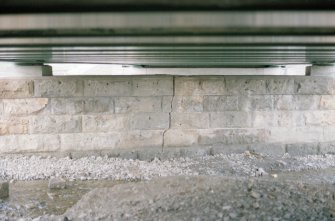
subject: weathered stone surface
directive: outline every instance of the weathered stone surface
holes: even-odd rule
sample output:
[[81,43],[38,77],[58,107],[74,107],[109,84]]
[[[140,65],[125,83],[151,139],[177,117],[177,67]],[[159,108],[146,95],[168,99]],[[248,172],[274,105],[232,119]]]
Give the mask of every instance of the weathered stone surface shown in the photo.
[[141,77],[139,78],[133,78],[133,86],[132,95],[135,96],[158,96],[169,95],[173,95],[173,77]]
[[82,122],[81,116],[74,116],[50,115],[48,116],[42,116],[32,117],[30,122],[29,123],[29,129],[30,133],[42,133],[46,134],[63,133],[70,133],[81,132],[82,128],[81,122]]
[[52,177],[54,178],[50,178],[48,184],[48,188],[51,189],[65,189],[66,187],[66,180],[60,177]]
[[173,128],[192,129],[205,129],[209,128],[209,113],[172,113],[171,116],[171,127]]
[[174,98],[173,96],[172,107],[172,111],[175,112],[203,112],[203,97],[201,96],[175,96]]
[[56,151],[60,149],[60,142],[59,135],[53,134],[31,134],[29,135],[15,135],[1,136],[0,143],[0,152],[3,153],[12,153],[33,152]]
[[80,98],[51,98],[50,100],[51,112],[52,114],[57,115],[61,115],[74,114],[72,115],[82,114],[84,109],[84,100]]
[[131,96],[132,94],[132,83],[131,79],[123,78],[97,78],[93,79],[85,79],[84,84],[85,84],[84,88],[84,95],[87,96],[91,97],[98,96]]
[[335,154],[335,142],[328,142],[324,143],[319,143],[319,150],[321,154]]
[[158,148],[161,150],[163,139],[163,130],[137,130],[135,131],[128,131],[121,134],[121,137],[119,145],[120,148],[136,148],[134,149],[141,148]]
[[115,132],[111,133],[82,133],[66,134],[62,134],[60,135],[61,141],[61,150],[64,151],[68,151],[72,150],[77,151],[94,150],[98,150],[113,149],[117,148],[120,142],[120,133],[118,132]]
[[286,79],[288,78],[283,79],[278,77],[277,79],[274,75],[273,78],[274,79],[268,79],[266,83],[266,92],[269,94],[276,94],[281,95],[290,94],[294,94],[294,79]]
[[[238,151],[245,150],[245,146],[250,144],[250,150],[261,153],[280,154],[284,151],[280,144],[330,142],[335,141],[335,112],[334,79],[325,77],[292,77],[210,76],[184,77],[147,76],[137,77],[40,78],[35,80],[20,80],[16,79],[0,81],[0,152],[31,151],[46,151],[67,150],[103,151],[116,149],[157,148],[162,149],[164,133],[164,147],[213,147],[228,152],[234,148]],[[278,144],[280,148],[273,149],[272,143]],[[326,145],[323,152],[327,152]]]
[[24,80],[14,79],[16,80],[10,79],[12,80],[0,80],[0,98],[28,98],[33,96],[34,90],[34,82],[30,80]]
[[246,144],[266,142],[267,142],[268,138],[270,135],[268,130],[264,129],[210,129],[208,130],[204,130],[198,131],[199,135],[199,140],[198,140],[200,145],[209,145],[220,144],[225,145]]
[[296,95],[294,96],[293,97],[293,103],[296,110],[315,110],[319,109],[319,105],[320,103],[321,97],[317,95],[309,95],[311,96],[305,95]]
[[98,97],[94,98],[88,98],[83,100],[84,106],[84,113],[87,114],[113,114],[114,112],[114,99],[109,97]]
[[286,143],[290,143],[311,142],[319,142],[323,140],[323,128],[321,127],[273,127],[275,128],[270,128],[271,133],[269,137],[269,142],[275,143],[279,142]]
[[262,79],[253,79],[242,77],[226,77],[226,83],[227,93],[231,95],[237,95],[256,94],[266,94],[266,80]]
[[115,113],[124,113],[143,112],[161,112],[162,108],[162,98],[160,97],[118,97],[116,98],[115,99]]
[[0,179],[0,199],[5,199],[9,197],[9,182],[5,181],[1,181]]
[[335,96],[333,95],[322,95],[320,101],[320,109],[325,110],[335,110]]
[[320,95],[325,95],[332,94],[333,92],[333,80],[332,78],[324,77],[304,77],[300,78],[296,78],[295,80],[294,87],[294,92],[297,94],[301,94]]
[[83,81],[79,79],[57,78],[48,78],[50,79],[46,79],[34,80],[35,96],[38,97],[71,97],[82,96],[83,94]]
[[224,144],[225,145],[220,144],[222,145],[214,145],[211,149],[211,154],[215,155],[216,154],[233,154],[239,153],[239,154],[243,153],[248,150],[248,145],[246,144],[234,144],[230,145]]
[[309,126],[334,126],[335,124],[335,111],[331,110],[327,110],[329,111],[307,111],[303,113],[301,113],[304,117],[306,121],[306,125]]
[[141,130],[139,129],[146,130],[165,129],[169,128],[169,114],[167,113],[135,113],[130,116],[130,128],[134,130]]
[[317,95],[276,95],[278,96],[274,96],[274,108],[278,110],[315,110],[319,108],[320,101],[321,97]]
[[112,115],[84,115],[82,120],[83,122],[83,132],[107,132],[121,130],[125,130],[127,127],[127,120],[128,120],[126,116],[122,114],[114,114]]
[[180,96],[204,95],[224,95],[226,94],[225,83],[225,79],[223,76],[217,77],[210,77],[206,76],[208,77],[176,77],[175,80],[175,95]]
[[252,112],[252,127],[257,128],[279,127],[302,127],[306,125],[306,122],[303,114],[299,111],[256,111]]
[[266,111],[254,111],[256,112],[252,112],[252,127],[257,128],[264,128],[277,126],[277,123],[274,118],[275,117],[275,113],[274,112]]
[[285,144],[281,143],[257,143],[249,145],[249,150],[256,153],[260,154],[264,154],[272,156],[281,156],[285,154]]
[[203,102],[204,107],[204,111],[211,112],[233,111],[237,111],[239,109],[238,106],[238,96],[204,96],[204,100]]
[[40,113],[47,107],[48,103],[48,98],[32,98],[30,99],[7,99],[3,100],[4,109],[4,113],[8,115],[22,116],[31,115],[35,115]]
[[280,95],[276,96],[273,96],[274,108],[276,110],[294,110],[295,108],[295,106],[293,102],[293,96],[291,95]]
[[293,144],[288,144],[286,145],[287,153],[292,156],[299,156],[314,155],[318,153],[318,143],[295,143]]
[[210,113],[210,127],[213,128],[238,128],[251,127],[252,122],[251,121],[251,115],[247,112],[231,111],[228,111],[224,112]]
[[[324,136],[323,139],[324,142],[328,142],[335,141],[335,135],[334,137],[335,131],[335,127],[333,126],[327,126],[323,127]],[[320,141],[322,141],[321,139]]]
[[4,107],[3,102],[4,101],[0,100],[0,115],[3,115],[4,113]]
[[14,118],[10,117],[12,118],[0,118],[0,135],[20,134],[27,134],[28,132],[28,128],[29,120],[26,118]]
[[174,130],[170,129],[172,130],[167,130],[164,134],[164,147],[185,147],[197,145],[198,141],[198,137],[199,135],[197,131],[195,130],[190,130],[176,129]]
[[273,109],[273,100],[271,95],[253,95],[249,96],[240,96],[238,102],[239,106],[239,110],[247,111],[260,110],[265,110],[269,111]]
[[172,96],[163,96],[162,99],[162,112],[168,112],[166,113],[172,112],[172,102],[174,97]]

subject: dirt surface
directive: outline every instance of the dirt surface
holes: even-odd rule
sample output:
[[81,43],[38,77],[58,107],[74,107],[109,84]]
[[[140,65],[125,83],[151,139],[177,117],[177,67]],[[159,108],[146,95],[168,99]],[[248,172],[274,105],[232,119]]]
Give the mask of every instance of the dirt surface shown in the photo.
[[335,215],[335,196],[334,187],[325,185],[316,186],[299,183],[285,182],[278,182],[267,179],[244,179],[210,176],[174,177],[160,178],[145,182],[123,184],[108,188],[95,189],[87,194],[74,206],[67,211],[61,219],[65,217],[70,220],[318,220],[333,220]]
[[[189,159],[173,159],[166,161],[155,160],[151,162],[103,158],[86,158],[73,160],[66,158],[49,158],[14,156],[10,158],[0,158],[0,178],[11,179],[20,178],[24,180],[38,180],[36,181],[20,181],[12,180],[10,187],[10,198],[0,202],[0,220],[49,220],[198,220],[331,220],[335,220],[335,156],[331,155],[300,157],[281,156],[276,158],[258,155],[247,152],[243,154],[220,155]],[[55,192],[47,189],[47,181],[50,177],[55,176],[55,172],[67,180],[67,188]],[[31,165],[37,166],[34,171]],[[14,171],[15,166],[20,169]]]

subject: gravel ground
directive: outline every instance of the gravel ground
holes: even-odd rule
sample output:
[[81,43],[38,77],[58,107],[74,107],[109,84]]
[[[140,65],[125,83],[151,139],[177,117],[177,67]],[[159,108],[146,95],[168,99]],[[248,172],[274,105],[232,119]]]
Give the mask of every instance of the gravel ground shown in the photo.
[[105,179],[114,180],[149,180],[155,177],[160,177],[182,175],[218,175],[241,176],[254,176],[257,168],[263,168],[266,172],[275,171],[299,171],[335,167],[335,155],[321,155],[302,157],[291,157],[287,155],[280,157],[275,157],[255,155],[248,152],[242,154],[218,155],[191,159],[185,158],[174,159],[163,161],[156,159],[150,162],[144,161],[102,157],[86,157],[78,159],[48,157],[16,155],[0,156],[0,179],[9,180],[42,180],[57,176],[61,176],[69,180]]
[[[87,216],[89,221],[99,217],[104,220],[241,220],[332,220],[335,213],[334,195],[333,187],[335,183],[335,155],[324,155],[300,157],[291,157],[287,155],[280,157],[261,156],[246,152],[242,154],[218,155],[191,159],[187,158],[174,159],[163,161],[156,159],[150,162],[144,161],[102,157],[86,157],[78,159],[16,155],[0,156],[0,179],[29,181],[30,180],[47,180],[53,177],[62,177],[69,181],[80,180],[101,180],[140,181],[116,185],[115,187],[94,190],[86,195],[73,207],[64,214],[72,220],[82,220]],[[6,201],[0,202],[0,220],[17,220],[20,216],[25,220],[32,220],[25,212],[26,205],[9,205]],[[45,215],[35,220],[64,220],[64,216]],[[112,204],[115,210],[110,210]],[[10,211],[10,218],[6,215]],[[129,201],[121,202],[129,198]]]

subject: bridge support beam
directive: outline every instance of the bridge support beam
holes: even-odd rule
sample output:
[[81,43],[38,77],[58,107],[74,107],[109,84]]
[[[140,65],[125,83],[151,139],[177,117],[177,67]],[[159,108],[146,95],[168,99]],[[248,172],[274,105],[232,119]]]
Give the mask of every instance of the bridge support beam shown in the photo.
[[1,62],[0,65],[0,77],[29,77],[48,76],[52,76],[52,67],[48,65],[40,64],[27,64],[8,62]]

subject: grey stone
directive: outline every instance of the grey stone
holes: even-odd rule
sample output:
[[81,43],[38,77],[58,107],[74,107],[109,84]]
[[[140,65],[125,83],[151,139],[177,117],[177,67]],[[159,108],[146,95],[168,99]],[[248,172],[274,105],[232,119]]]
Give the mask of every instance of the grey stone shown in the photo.
[[204,111],[211,112],[231,111],[236,111],[239,109],[238,106],[238,97],[236,96],[204,96]]
[[217,145],[213,145],[213,146],[211,149],[211,154],[215,155],[218,154],[239,154],[243,153],[248,150],[248,145],[246,144],[220,144],[222,145],[215,144]]
[[58,151],[60,148],[60,142],[59,135],[55,134],[32,134],[28,135],[17,135],[1,136],[0,143],[0,152],[3,153],[13,153],[34,152],[44,152],[49,151],[47,152]]
[[267,142],[269,135],[269,130],[263,129],[210,129],[208,130],[204,130],[198,131],[199,135],[198,141],[200,146],[201,145],[212,145],[219,144],[226,145],[245,144],[258,143]]
[[84,109],[84,103],[83,99],[79,98],[52,98],[50,99],[51,113],[57,115],[61,115],[74,114],[72,115],[82,114]]
[[314,142],[318,142],[323,141],[323,128],[321,127],[273,127],[268,129],[271,131],[268,142],[273,143],[287,143]]
[[170,129],[165,132],[164,135],[163,140],[164,138],[164,147],[187,147],[197,145],[198,141],[198,137],[199,135],[197,131],[195,130],[174,129]]
[[60,177],[52,177],[54,178],[50,178],[48,184],[48,188],[51,189],[65,189],[66,187],[66,180]]
[[275,95],[277,96],[273,96],[274,108],[274,109],[279,110],[294,110],[295,108],[294,102],[293,100],[293,96],[291,95]]
[[225,77],[221,76],[217,77],[212,77],[206,76],[208,77],[176,77],[175,80],[175,95],[179,96],[210,95],[225,95],[226,93],[225,81]]
[[100,96],[128,96],[132,95],[132,83],[131,79],[127,78],[97,78],[93,79],[85,79],[84,84],[85,84],[84,95],[89,97]]
[[331,142],[335,141],[335,135],[334,137],[335,131],[335,127],[333,126],[324,126],[323,129],[323,134],[324,136],[322,141],[320,138],[320,142]]
[[30,80],[23,80],[15,79],[6,80],[2,79],[1,81],[0,79],[0,98],[29,98],[33,96],[34,90],[34,82]]
[[210,113],[210,127],[213,128],[240,128],[251,127],[251,116],[248,112],[232,111],[225,111],[227,112],[222,112]]
[[160,97],[118,97],[116,98],[115,99],[115,113],[119,113],[148,112],[161,112],[162,107],[162,98]]
[[162,112],[172,112],[172,102],[174,98],[174,96],[163,96],[162,99]]
[[9,99],[3,100],[4,109],[4,113],[8,115],[23,116],[40,114],[47,106],[49,102],[48,98],[31,98],[29,99]]
[[9,182],[5,181],[1,181],[0,179],[0,199],[4,199],[9,197]]
[[292,156],[300,156],[313,155],[318,154],[318,143],[296,143],[292,144],[288,144],[286,145],[287,153],[291,155]]
[[94,98],[88,98],[83,101],[84,103],[84,113],[87,114],[113,114],[114,112],[114,99],[109,97],[98,97]]
[[80,133],[64,134],[60,134],[61,142],[61,151],[74,151],[97,150],[104,150],[108,149],[110,150],[118,148],[118,146],[120,142],[120,137],[121,137],[119,132],[110,132],[108,133]]
[[315,110],[319,109],[319,106],[321,98],[319,95],[296,95],[294,96],[293,97],[293,104],[296,110]]
[[167,113],[135,113],[130,116],[130,128],[136,130],[141,129],[146,130],[161,129],[165,129],[169,128],[169,114]]
[[41,133],[47,134],[48,133],[52,134],[55,133],[68,133],[81,132],[82,128],[82,117],[80,116],[75,116],[55,115],[51,115],[47,116],[44,116],[32,117],[29,123],[29,131],[36,134]]
[[8,118],[0,118],[0,135],[20,134],[27,134],[28,132],[28,128],[29,122],[28,118],[20,117],[12,117]]
[[163,140],[163,130],[131,130],[133,131],[128,131],[121,133],[120,140],[118,146],[121,148],[135,149],[140,148],[157,148],[161,149]]
[[306,120],[304,116],[303,112],[297,111],[255,111],[253,112],[252,113],[252,126],[256,128],[280,127],[302,127],[306,125]]
[[329,111],[307,111],[303,113],[302,113],[304,117],[306,122],[306,126],[334,126],[335,124],[335,111],[331,110],[327,110]]
[[85,115],[82,117],[83,127],[83,132],[107,132],[112,131],[125,130],[127,127],[127,122],[128,120],[126,116],[122,114],[114,114],[112,115]]
[[238,95],[257,94],[266,94],[266,81],[263,79],[256,79],[241,77],[226,77],[226,81],[227,93],[230,95]]
[[320,101],[320,109],[325,110],[335,110],[335,96],[333,95],[322,95]]
[[283,79],[273,76],[272,79],[267,80],[266,87],[266,92],[269,94],[279,94],[277,95],[293,94],[294,92],[294,79],[286,79],[288,78]]
[[132,79],[133,83],[133,87],[132,94],[134,96],[158,96],[169,95],[173,95],[173,77],[138,77]]
[[317,95],[278,95],[274,96],[274,108],[278,110],[317,110],[319,107],[321,97]]
[[238,103],[239,105],[239,110],[247,111],[260,110],[265,110],[269,111],[273,109],[273,100],[271,95],[252,95],[250,96],[240,96],[239,99]]
[[265,128],[270,127],[277,126],[276,121],[274,118],[275,117],[275,113],[272,111],[256,111],[252,112],[252,127],[257,128]]
[[53,78],[42,79],[38,80],[34,80],[35,92],[35,96],[38,97],[71,97],[82,96],[83,94],[83,81],[79,79],[57,78],[51,77]]
[[332,78],[324,77],[311,77],[305,78],[307,77],[303,77],[299,78],[296,78],[294,84],[294,91],[296,94],[300,94],[321,95],[325,95],[332,94],[333,92],[333,80]]
[[174,96],[172,102],[172,111],[175,112],[203,112],[203,97],[201,96]]
[[171,128],[175,128],[192,129],[205,129],[209,128],[209,114],[207,113],[172,113],[171,116]]
[[261,143],[254,143],[256,144],[249,145],[249,150],[256,153],[261,154],[265,154],[271,156],[281,156],[285,154],[285,145],[281,143],[265,143],[267,144]]
[[320,153],[323,154],[335,154],[335,142],[327,142],[325,143],[320,143],[319,145]]

